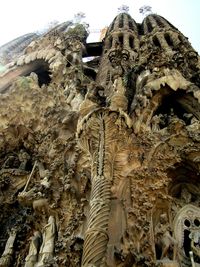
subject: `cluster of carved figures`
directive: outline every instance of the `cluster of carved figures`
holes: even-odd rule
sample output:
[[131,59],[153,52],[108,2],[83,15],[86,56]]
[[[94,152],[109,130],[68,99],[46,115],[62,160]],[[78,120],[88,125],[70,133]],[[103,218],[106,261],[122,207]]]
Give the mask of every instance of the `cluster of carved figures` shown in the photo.
[[[56,230],[55,219],[53,216],[49,216],[48,224],[44,226],[43,232],[43,236],[40,231],[36,231],[34,232],[34,236],[31,238],[29,251],[28,254],[25,259],[25,265],[23,265],[27,267],[40,266],[44,266],[47,262],[51,261],[53,257],[54,247],[54,242],[56,234]],[[10,233],[8,239],[6,243],[5,249],[0,260],[0,266],[11,266],[13,257],[14,249],[14,244],[17,234],[17,229],[13,228]]]
[[0,267],[46,267],[50,266],[89,267],[151,267],[155,266],[172,267],[200,266],[200,125],[200,63],[198,55],[184,36],[165,19],[157,15],[148,15],[141,24],[137,24],[126,12],[117,16],[109,27],[103,42],[91,44],[86,43],[87,32],[82,25],[62,24],[41,37],[34,40],[27,46],[22,55],[10,62],[0,77],[0,210]]

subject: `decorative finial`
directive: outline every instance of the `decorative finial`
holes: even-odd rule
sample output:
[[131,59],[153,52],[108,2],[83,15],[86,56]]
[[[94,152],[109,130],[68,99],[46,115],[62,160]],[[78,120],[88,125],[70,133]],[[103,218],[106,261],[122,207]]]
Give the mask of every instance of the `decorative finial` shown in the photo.
[[125,5],[121,5],[118,9],[118,14],[121,13],[128,13],[129,11],[129,6]]
[[85,13],[81,12],[76,13],[74,16],[74,20],[73,18],[74,23],[78,23],[77,24],[81,23],[84,18],[86,17]]
[[143,16],[144,17],[149,16],[147,15],[154,13],[152,11],[152,7],[147,5],[143,5],[143,6],[139,8],[139,14],[140,12]]

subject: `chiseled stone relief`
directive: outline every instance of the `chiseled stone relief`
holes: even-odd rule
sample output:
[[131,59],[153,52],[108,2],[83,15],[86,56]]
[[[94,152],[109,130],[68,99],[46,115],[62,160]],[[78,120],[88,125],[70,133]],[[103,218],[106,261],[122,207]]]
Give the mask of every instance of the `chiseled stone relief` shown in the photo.
[[59,25],[39,38],[36,36],[16,58],[16,50],[11,51],[5,61],[9,61],[0,77],[0,226],[0,266],[5,267],[79,267],[195,267],[200,266],[200,172],[200,68],[199,57],[185,36],[166,20],[158,15],[152,14],[146,17],[141,25],[137,23],[126,13],[120,13],[109,26],[103,42],[87,43],[86,39],[88,34],[83,25],[67,23]]

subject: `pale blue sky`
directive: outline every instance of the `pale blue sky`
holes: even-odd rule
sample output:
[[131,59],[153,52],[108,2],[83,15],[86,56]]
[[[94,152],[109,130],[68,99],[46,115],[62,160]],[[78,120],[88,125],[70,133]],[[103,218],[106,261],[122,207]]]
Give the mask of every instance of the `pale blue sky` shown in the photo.
[[142,18],[138,10],[143,4],[151,5],[154,12],[164,17],[177,27],[184,35],[188,37],[194,48],[200,53],[200,44],[199,40],[200,32],[200,0],[122,0],[114,0],[112,1],[106,0],[35,0],[31,1],[25,0],[6,0],[1,2],[0,23],[0,45],[1,45],[23,34],[43,29],[48,23],[54,20],[57,20],[61,22],[69,20],[73,18],[73,15],[80,11],[84,12],[86,15],[86,22],[89,23],[92,29],[100,29],[109,25],[117,14],[117,8],[123,4],[128,5],[130,14],[137,22],[141,22]]

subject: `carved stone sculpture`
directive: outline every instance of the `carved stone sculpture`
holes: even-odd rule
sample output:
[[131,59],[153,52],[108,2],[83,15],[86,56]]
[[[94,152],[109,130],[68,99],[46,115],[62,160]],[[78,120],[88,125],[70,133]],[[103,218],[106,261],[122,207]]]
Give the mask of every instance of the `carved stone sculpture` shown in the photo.
[[199,230],[195,230],[197,231],[191,231],[191,235],[190,233],[189,237],[191,240],[191,249],[194,254],[199,257],[200,257],[200,234]]
[[168,257],[169,257],[169,250],[172,249],[173,251],[173,259],[177,258],[176,257],[176,247],[177,243],[175,239],[171,236],[171,230],[170,226],[168,222],[167,215],[168,214],[164,213],[160,215],[160,220],[158,224],[156,225],[155,230],[155,242],[161,251],[161,254],[160,259],[162,259]]
[[[141,23],[137,23],[127,12],[119,13],[107,29],[104,39],[91,43],[87,41],[87,25],[70,21],[56,25],[45,33],[35,37],[34,41],[17,57],[13,57],[31,36],[20,38],[0,48],[0,63],[9,61],[8,57],[3,60],[1,50],[13,53],[9,64],[0,69],[0,229],[0,266],[9,267],[29,266],[36,267],[58,266],[83,267],[187,267],[200,265],[199,239],[200,227],[200,103],[200,59],[186,37],[164,18],[156,14],[148,14]],[[18,233],[7,235],[8,229],[13,229],[13,225],[19,225]],[[85,17],[81,12],[77,17]]]
[[189,204],[181,208],[177,214],[174,220],[174,234],[177,241],[180,249],[179,252],[179,256],[182,261],[183,259],[183,262],[188,262],[189,252],[192,251],[194,255],[200,256],[199,249],[198,250],[199,244],[199,236],[200,214],[200,208],[193,205]]
[[44,226],[42,237],[43,240],[40,249],[39,253],[38,262],[36,265],[37,267],[41,267],[45,265],[48,261],[52,260],[54,251],[55,241],[56,231],[56,227],[55,218],[52,216],[50,216],[48,220],[48,224]]
[[17,232],[18,231],[14,228],[12,229],[11,229],[8,240],[7,240],[5,248],[3,253],[0,259],[0,266],[3,267],[10,267],[13,259],[14,247],[14,243],[16,238]]
[[40,232],[39,231],[35,231],[33,237],[32,236],[31,241],[28,254],[25,259],[25,267],[34,267],[38,260],[38,255],[42,239],[40,238],[42,237]]

